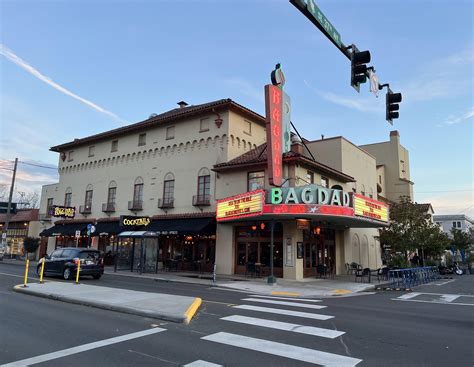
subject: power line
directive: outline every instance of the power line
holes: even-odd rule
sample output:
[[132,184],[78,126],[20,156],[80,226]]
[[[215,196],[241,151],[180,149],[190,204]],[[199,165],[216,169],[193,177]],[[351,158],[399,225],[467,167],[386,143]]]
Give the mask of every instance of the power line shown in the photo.
[[57,170],[58,168],[59,167],[54,167],[41,165],[37,164],[30,163],[28,162],[20,161],[18,162],[26,165],[27,165],[43,168]]

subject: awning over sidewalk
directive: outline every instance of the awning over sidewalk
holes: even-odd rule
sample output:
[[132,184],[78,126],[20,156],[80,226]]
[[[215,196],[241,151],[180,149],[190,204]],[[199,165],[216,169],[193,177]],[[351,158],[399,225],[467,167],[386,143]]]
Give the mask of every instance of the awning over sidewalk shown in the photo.
[[118,234],[119,239],[120,238],[155,238],[159,237],[159,233],[151,231],[125,231]]
[[120,226],[120,225],[118,221],[110,221],[106,222],[99,222],[95,225],[96,229],[92,236],[109,235],[116,235],[122,232],[124,228]]
[[59,235],[66,236],[74,236],[76,231],[81,231],[81,235],[87,235],[87,223],[67,223],[65,224],[56,224],[52,227],[48,229],[44,230],[40,233],[40,236],[45,237],[50,237]]
[[148,230],[156,232],[160,234],[168,234],[191,235],[215,235],[216,231],[216,222],[215,218],[182,218],[178,219],[169,219],[153,220],[151,224],[147,228]]

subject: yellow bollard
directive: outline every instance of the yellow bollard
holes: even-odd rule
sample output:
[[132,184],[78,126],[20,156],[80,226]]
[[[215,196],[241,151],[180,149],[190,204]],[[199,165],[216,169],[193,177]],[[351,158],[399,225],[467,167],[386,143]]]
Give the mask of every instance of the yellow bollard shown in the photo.
[[76,283],[77,284],[79,284],[79,279],[80,269],[80,265],[81,263],[80,258],[77,265]]
[[28,272],[29,266],[29,259],[26,260],[26,265],[24,279],[24,285],[22,286],[27,287]]
[[43,258],[42,265],[41,264],[40,278],[40,282],[42,285],[43,281],[43,274],[44,274],[45,260],[47,259]]

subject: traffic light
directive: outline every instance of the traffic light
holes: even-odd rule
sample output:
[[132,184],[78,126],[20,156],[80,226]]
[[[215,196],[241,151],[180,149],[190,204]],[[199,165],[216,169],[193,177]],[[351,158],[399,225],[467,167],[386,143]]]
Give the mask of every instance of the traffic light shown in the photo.
[[402,94],[400,93],[393,93],[389,88],[386,94],[386,120],[391,123],[393,119],[395,119],[399,118],[399,113],[397,112],[399,109],[399,104],[402,100]]
[[351,55],[351,86],[355,88],[359,93],[360,85],[361,83],[365,83],[367,80],[366,74],[367,70],[367,66],[366,64],[370,62],[371,56],[369,51],[363,51],[359,52],[353,45],[353,51]]

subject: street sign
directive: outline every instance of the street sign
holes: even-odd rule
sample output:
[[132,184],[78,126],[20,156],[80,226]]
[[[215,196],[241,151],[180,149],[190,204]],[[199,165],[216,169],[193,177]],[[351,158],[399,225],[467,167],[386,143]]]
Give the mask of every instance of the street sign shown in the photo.
[[5,232],[3,233],[2,234],[2,239],[6,239],[7,237],[7,233]]
[[378,77],[373,69],[369,69],[370,88],[370,92],[374,94],[377,98],[378,97],[379,87],[379,81]]
[[81,236],[81,231],[80,230],[76,230],[75,233],[75,237],[78,238]]
[[90,229],[90,232],[93,233],[95,232],[96,228],[93,224]]
[[320,25],[326,32],[326,33],[338,47],[342,47],[341,37],[339,33],[335,28],[329,21],[315,3],[314,0],[306,0],[306,6],[311,14]]

